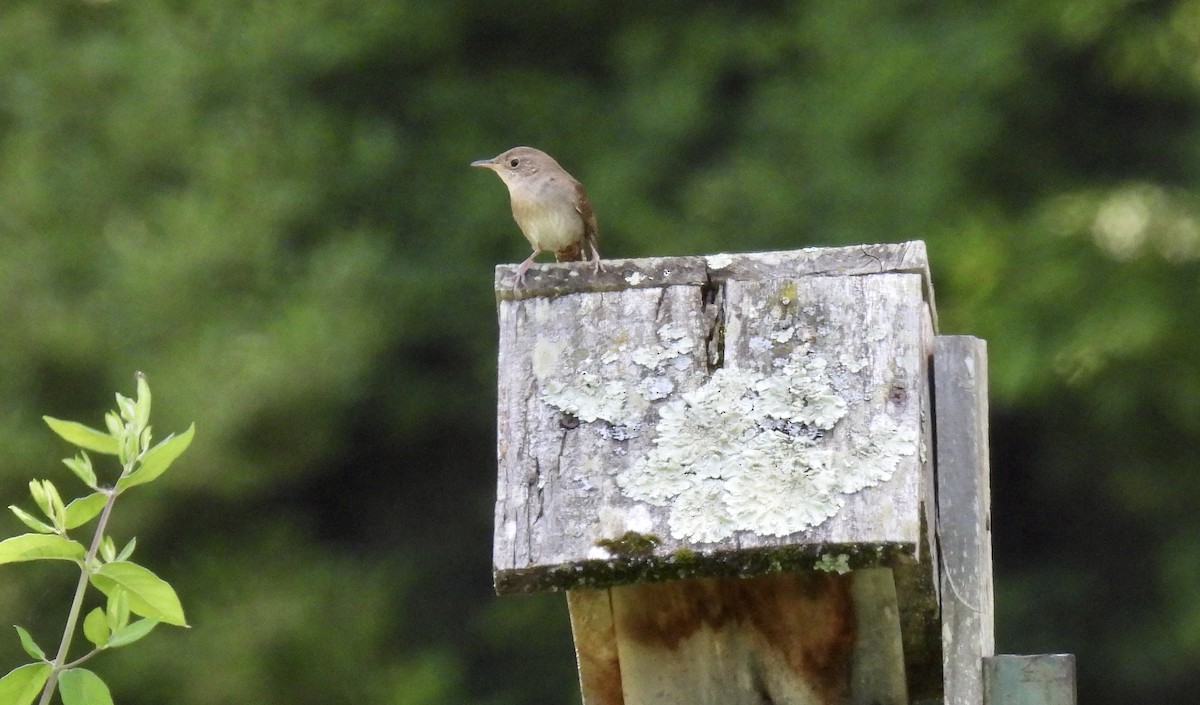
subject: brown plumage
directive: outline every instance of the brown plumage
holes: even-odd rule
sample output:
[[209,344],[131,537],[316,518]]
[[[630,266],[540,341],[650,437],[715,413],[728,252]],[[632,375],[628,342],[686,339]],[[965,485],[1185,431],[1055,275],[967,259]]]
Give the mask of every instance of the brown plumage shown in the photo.
[[553,251],[557,261],[585,261],[590,247],[594,274],[603,271],[597,245],[598,232],[596,218],[583,186],[547,154],[531,147],[518,146],[491,159],[472,162],[472,166],[491,169],[502,179],[509,191],[513,217],[533,249],[533,253],[518,267],[513,289],[523,285],[525,275],[537,255],[543,251]]

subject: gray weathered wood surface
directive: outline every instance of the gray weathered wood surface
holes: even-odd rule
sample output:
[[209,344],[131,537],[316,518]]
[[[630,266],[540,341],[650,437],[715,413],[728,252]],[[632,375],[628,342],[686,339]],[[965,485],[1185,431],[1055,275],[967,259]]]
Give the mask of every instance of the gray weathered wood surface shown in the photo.
[[498,591],[593,587],[624,582],[809,569],[928,564],[929,545],[921,525],[932,527],[932,465],[925,439],[930,416],[926,393],[933,318],[923,244],[910,243],[820,250],[611,262],[598,283],[572,264],[535,268],[520,299],[508,297],[509,273],[497,269],[500,328],[498,489],[494,560]]
[[988,440],[987,354],[985,341],[969,336],[939,336],[935,342],[934,377],[937,447],[938,505],[938,535],[941,548],[941,587],[945,705],[978,705],[983,702],[983,658],[994,654],[993,586],[992,582]]
[[534,266],[526,276],[526,286],[514,291],[512,287],[517,264],[498,265],[495,270],[495,289],[498,300],[512,300],[542,296],[554,296],[585,291],[609,291],[636,288],[658,288],[674,285],[701,285],[733,279],[756,280],[814,275],[845,276],[888,273],[912,273],[920,275],[925,285],[924,295],[934,316],[936,312],[925,244],[920,241],[892,244],[869,244],[830,248],[807,248],[795,250],[699,256],[661,257],[604,261],[605,271],[595,277],[588,263],[552,263]]
[[985,705],[1076,705],[1077,699],[1075,669],[1075,656],[1067,654],[1022,655],[997,655],[984,659]]

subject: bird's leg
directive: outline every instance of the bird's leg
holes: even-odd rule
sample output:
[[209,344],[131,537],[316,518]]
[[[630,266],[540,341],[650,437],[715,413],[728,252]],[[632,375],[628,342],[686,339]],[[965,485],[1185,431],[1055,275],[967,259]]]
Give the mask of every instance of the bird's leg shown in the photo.
[[513,287],[514,291],[525,284],[524,279],[526,273],[533,263],[536,256],[540,253],[540,249],[534,249],[532,254],[518,266]]
[[594,275],[598,275],[603,269],[603,268],[598,250],[593,242],[591,245],[592,255],[593,271]]

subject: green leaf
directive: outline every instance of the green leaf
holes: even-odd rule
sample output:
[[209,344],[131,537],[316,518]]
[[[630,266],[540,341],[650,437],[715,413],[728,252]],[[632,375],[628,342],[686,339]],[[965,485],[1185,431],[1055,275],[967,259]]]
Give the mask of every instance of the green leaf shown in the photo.
[[47,518],[52,518],[52,509],[44,486],[40,480],[32,480],[29,484],[29,491],[36,505],[43,513]]
[[138,469],[119,480],[116,487],[119,492],[131,487],[152,481],[161,475],[187,448],[190,444],[194,433],[194,423],[187,430],[178,436],[171,435],[145,453]]
[[86,669],[74,668],[63,671],[59,677],[59,692],[64,705],[113,705],[110,691],[104,682],[94,673]]
[[136,537],[133,537],[120,552],[116,557],[116,561],[127,561],[133,553],[136,546]]
[[105,647],[109,639],[111,632],[104,609],[97,607],[88,613],[83,622],[83,631],[86,638],[97,647],[101,648]]
[[61,530],[65,529],[65,506],[61,497],[53,483],[48,480],[43,480],[42,485],[49,503],[50,511],[48,515],[51,519],[56,529]]
[[35,534],[22,534],[0,542],[0,564],[43,559],[79,560],[84,556],[84,547],[76,541],[57,535]]
[[85,449],[104,454],[114,455],[118,453],[119,447],[117,439],[110,435],[76,422],[62,420],[47,416],[43,416],[45,421],[53,431],[65,440],[72,444]]
[[136,376],[137,380],[137,399],[134,406],[134,419],[135,427],[139,429],[145,429],[148,423],[151,409],[151,394],[144,373],[138,372]]
[[114,542],[110,536],[105,536],[102,541],[99,548],[99,553],[105,562],[113,562],[116,558],[116,550]]
[[135,402],[131,399],[118,392],[115,395],[117,404],[117,408],[123,420],[127,422],[133,422],[134,418]]
[[0,678],[0,702],[4,705],[28,705],[38,696],[51,672],[51,665],[44,663],[31,663],[17,668]]
[[123,628],[128,624],[130,616],[128,593],[122,589],[118,589],[108,596],[108,601],[106,611],[106,616],[107,622],[111,631],[116,632]]
[[97,479],[89,456],[82,450],[77,456],[63,459],[63,463],[82,481],[90,487],[96,488],[97,483]]
[[106,412],[105,419],[105,423],[110,435],[114,440],[124,436],[124,426],[119,416],[114,412]]
[[188,626],[181,605],[175,592],[171,586],[146,568],[131,562],[117,561],[103,565],[91,577],[92,584],[106,595],[111,595],[116,589],[124,589],[128,594],[130,610],[137,614],[177,626]]
[[96,517],[102,510],[107,500],[107,495],[101,491],[74,500],[66,506],[65,515],[65,525],[67,529],[74,529],[86,523]]
[[132,462],[139,457],[140,451],[138,444],[138,438],[136,433],[125,433],[120,439],[118,451],[118,459],[123,467],[130,467]]
[[56,530],[51,526],[41,521],[29,513],[14,505],[9,505],[9,509],[27,526],[37,532],[48,534],[56,533]]
[[13,625],[18,633],[21,644],[26,653],[33,658],[40,660],[46,660],[45,652],[38,646],[29,633],[25,629],[18,625]]
[[109,639],[107,644],[108,648],[116,648],[130,644],[142,638],[148,634],[160,623],[159,620],[146,618],[138,620],[114,632]]

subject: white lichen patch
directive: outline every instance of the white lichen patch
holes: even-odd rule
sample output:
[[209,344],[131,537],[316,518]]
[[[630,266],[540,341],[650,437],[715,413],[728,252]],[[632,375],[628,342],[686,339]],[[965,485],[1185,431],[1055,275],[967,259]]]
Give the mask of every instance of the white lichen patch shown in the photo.
[[[616,441],[628,441],[640,435],[641,424],[635,422],[625,423],[610,423],[610,425],[606,425],[598,429],[600,437]],[[612,449],[615,454],[624,455],[624,448],[617,447]]]
[[631,287],[636,287],[649,278],[640,272],[634,272],[631,274],[626,276],[625,280]]
[[823,554],[814,565],[813,568],[820,571],[836,573],[840,575],[850,572],[849,557],[847,554]]
[[668,323],[660,328],[657,332],[660,344],[642,346],[632,351],[630,358],[634,363],[650,370],[659,370],[667,363],[678,358],[690,355],[695,344],[691,336],[687,330],[680,326]]
[[734,261],[732,255],[724,253],[712,255],[706,257],[706,262],[709,268],[716,270],[717,269],[723,269],[729,267]]
[[602,506],[598,512],[596,529],[602,536],[619,536],[629,532],[633,532],[641,534],[649,534],[653,532],[653,518],[650,511],[644,506],[636,506],[620,508],[611,506]]
[[531,358],[532,370],[535,376],[541,377],[552,373],[559,366],[559,358],[566,346],[566,342],[561,340],[552,340],[544,338],[538,338],[533,347]]
[[591,372],[583,371],[578,373],[570,383],[555,379],[548,380],[545,384],[542,399],[549,405],[573,416],[581,421],[590,422],[600,419],[616,423],[624,419],[627,396],[624,384],[618,381],[605,381],[598,375]]
[[590,560],[608,560],[614,557],[606,548],[599,546],[594,546],[589,547],[586,558]]
[[774,331],[771,336],[774,343],[786,343],[792,340],[795,334],[795,329],[791,327],[786,327]]
[[669,377],[656,375],[644,378],[638,385],[638,390],[644,399],[651,401],[667,398],[675,390],[675,384]]
[[832,388],[824,357],[794,352],[769,374],[731,368],[719,368],[705,384],[660,407],[654,449],[616,476],[623,493],[634,499],[669,509],[668,522],[672,536],[696,542],[717,542],[745,529],[761,535],[786,536],[822,524],[844,506],[846,495],[890,479],[903,456],[912,454],[916,445],[915,432],[903,432],[881,417],[846,450],[834,450],[826,438],[848,414],[847,402]]
[[848,354],[844,353],[839,356],[839,365],[851,374],[856,374],[868,366],[868,360],[862,357],[854,357]]
[[[603,438],[620,441],[627,440],[639,434],[649,403],[669,398],[678,386],[677,376],[686,373],[694,363],[695,335],[683,325],[668,322],[656,330],[654,343],[634,345],[621,336],[597,356],[590,354],[574,364],[564,359],[567,347],[560,342],[540,341],[535,345],[533,359],[535,376],[542,384],[541,400],[552,408],[571,415],[583,422],[604,421],[612,427],[598,430]],[[637,376],[638,382],[629,385],[630,374],[621,364],[628,361],[649,371]]]

